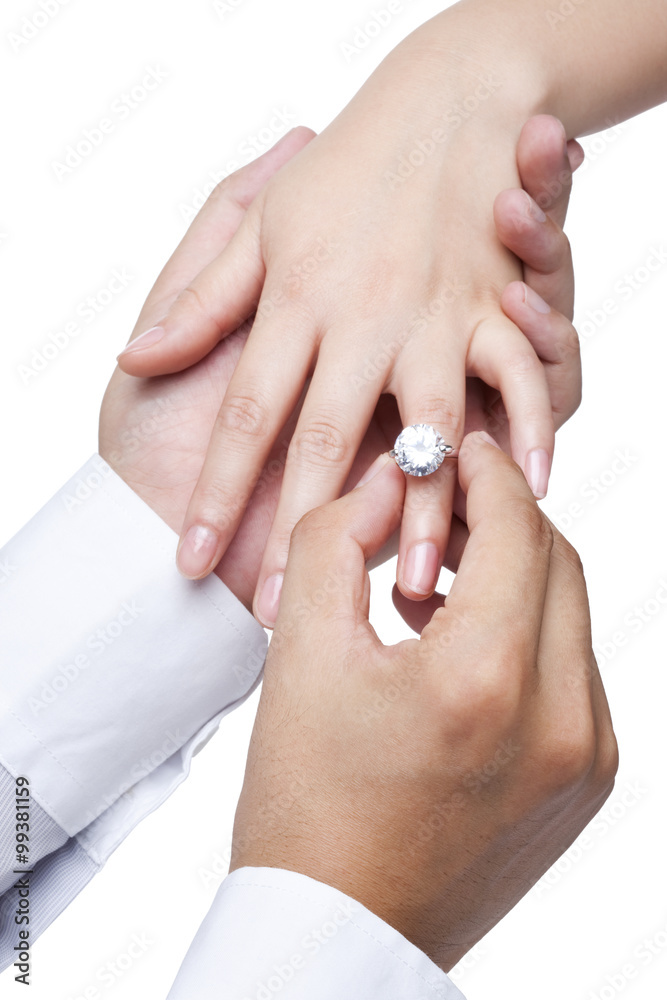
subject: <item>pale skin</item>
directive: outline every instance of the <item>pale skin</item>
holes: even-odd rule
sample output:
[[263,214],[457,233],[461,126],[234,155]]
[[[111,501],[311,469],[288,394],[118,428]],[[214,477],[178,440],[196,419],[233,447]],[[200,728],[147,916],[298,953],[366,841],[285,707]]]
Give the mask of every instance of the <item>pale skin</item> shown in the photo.
[[[558,115],[569,138],[600,129],[666,99],[667,8],[661,0],[647,0],[638,7],[623,0],[588,0],[557,25],[549,20],[553,0],[464,0],[418,29],[394,50],[335,121],[286,165],[258,196],[229,246],[194,279],[119,360],[124,371],[136,375],[166,374],[197,362],[257,309],[252,330],[223,400],[204,463],[181,527],[179,566],[188,577],[203,577],[216,566],[235,534],[254,485],[278,436],[308,386],[288,452],[283,486],[260,569],[253,609],[267,626],[275,620],[291,531],[304,512],[342,493],[381,393],[395,396],[402,425],[429,422],[457,449],[466,428],[466,377],[479,379],[500,394],[509,419],[511,452],[538,497],[546,493],[554,440],[554,420],[543,358],[499,300],[505,288],[521,277],[519,261],[498,241],[493,223],[493,202],[502,191],[520,186],[515,153],[522,125],[533,114]],[[456,483],[456,463],[452,458],[431,482],[410,480],[400,540],[397,584],[413,600],[430,596],[446,548]]]
[[[581,371],[577,338],[570,322],[573,293],[572,263],[568,243],[562,231],[570,189],[571,169],[581,163],[581,150],[574,142],[564,151],[561,125],[553,119],[537,117],[526,124],[517,147],[518,170],[525,189],[505,192],[496,205],[496,222],[501,239],[524,261],[524,281],[511,284],[502,295],[503,307],[541,352],[556,426],[563,424],[580,405]],[[183,372],[150,380],[133,378],[117,368],[106,392],[100,420],[100,453],[126,482],[177,532],[181,526],[191,494],[204,463],[211,428],[248,334],[247,324],[198,363]],[[162,315],[192,279],[222,251],[242,221],[245,211],[270,178],[314,136],[306,129],[296,129],[261,158],[224,181],[204,206],[155,284],[139,316],[133,335]],[[283,465],[291,431],[288,427],[269,459],[259,487],[249,501],[243,520],[215,572],[247,607],[251,607],[265,546],[279,499]],[[351,470],[349,486],[354,485],[381,452],[390,447],[400,428],[400,418],[390,397],[382,398]],[[479,384],[468,391],[468,423],[472,427],[487,427],[508,448],[507,419],[497,397]],[[527,209],[528,191],[545,209],[548,217],[541,223]],[[525,302],[534,289],[543,304],[538,311]],[[396,551],[397,537],[382,551],[385,558]],[[546,301],[554,307],[546,314]]]
[[466,495],[469,535],[446,603],[433,610],[419,637],[385,648],[368,622],[370,584],[365,564],[400,524],[406,481],[389,456],[379,458],[367,483],[336,502],[307,514],[293,533],[281,607],[266,665],[265,678],[234,828],[231,867],[275,867],[299,872],[343,891],[384,919],[448,971],[533,885],[587,825],[612,790],[618,762],[617,748],[604,691],[592,651],[587,595],[579,557],[540,511],[518,467],[481,431],[465,438],[458,462],[461,487]]

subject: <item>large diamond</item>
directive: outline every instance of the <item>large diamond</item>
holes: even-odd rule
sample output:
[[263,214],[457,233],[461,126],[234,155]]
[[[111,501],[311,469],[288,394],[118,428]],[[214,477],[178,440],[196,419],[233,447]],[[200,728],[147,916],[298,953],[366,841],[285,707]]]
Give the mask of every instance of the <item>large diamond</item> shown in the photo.
[[397,438],[394,448],[394,456],[398,465],[406,474],[419,477],[430,475],[440,467],[448,450],[442,437],[432,426],[424,424],[419,424],[406,427]]

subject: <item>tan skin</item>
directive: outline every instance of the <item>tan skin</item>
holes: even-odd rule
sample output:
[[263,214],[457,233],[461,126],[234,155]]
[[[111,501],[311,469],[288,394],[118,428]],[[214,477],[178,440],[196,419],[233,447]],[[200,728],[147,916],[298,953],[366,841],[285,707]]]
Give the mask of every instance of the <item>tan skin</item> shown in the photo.
[[[396,529],[402,515],[405,479],[388,455],[381,459],[371,480],[342,499],[308,514],[294,531],[279,617],[267,660],[264,683],[234,828],[231,868],[268,866],[296,871],[346,892],[401,932],[447,972],[520,899],[582,831],[610,793],[617,767],[617,750],[606,698],[592,652],[586,587],[578,556],[540,511],[518,467],[482,433],[467,436],[459,460],[460,485],[466,495],[469,535],[451,591],[417,638],[385,648],[368,622],[370,591],[366,562]],[[327,593],[326,602],[311,599],[318,592]]]

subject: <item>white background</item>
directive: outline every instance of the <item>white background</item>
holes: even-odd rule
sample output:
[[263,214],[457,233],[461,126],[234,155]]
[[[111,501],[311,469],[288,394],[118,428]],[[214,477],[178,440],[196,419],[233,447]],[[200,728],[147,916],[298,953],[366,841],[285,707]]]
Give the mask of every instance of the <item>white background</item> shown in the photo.
[[[391,47],[444,4],[411,0],[373,42],[347,62],[340,48],[374,8],[357,0],[315,4],[306,0],[236,0],[236,10],[219,14],[210,0],[96,0],[71,0],[17,52],[8,37],[40,8],[27,0],[4,0],[0,17],[1,93],[0,321],[3,337],[0,394],[2,408],[0,542],[6,541],[96,448],[96,421],[102,392],[154,277],[185,230],[184,211],[215,171],[240,158],[239,146],[269,123],[276,107],[319,131],[337,113]],[[663,107],[586,144],[590,159],[578,176],[568,226],[577,259],[577,320],[584,333],[585,403],[560,437],[550,495],[544,507],[556,519],[576,502],[580,513],[567,530],[587,568],[596,641],[623,757],[617,788],[584,840],[474,951],[455,977],[470,1000],[510,997],[585,1000],[595,996],[655,1000],[667,984],[666,731],[667,550],[663,529],[665,474],[664,384],[667,265],[629,295],[614,284],[640,269],[654,247],[667,250],[665,178],[667,111]],[[190,780],[120,848],[105,869],[34,947],[32,1000],[69,1000],[96,984],[104,1000],[163,998],[214,892],[216,855],[226,853],[256,698],[230,718],[195,763]],[[58,181],[52,166],[152,66],[169,76],[77,169]],[[42,372],[25,383],[18,371],[49,336],[76,317],[79,302],[105,287],[114,268],[126,268],[133,277],[128,287]],[[386,639],[405,635],[388,602],[393,566],[375,573],[374,621]],[[149,935],[148,952],[110,987],[101,986],[96,971],[123,954],[134,932]],[[590,317],[610,297],[619,307],[603,324]],[[607,984],[629,962],[638,970],[632,982]],[[8,971],[2,978],[2,997],[23,995]],[[654,939],[659,953],[646,962],[643,940]],[[646,605],[647,621],[633,627],[634,608]],[[628,637],[622,648],[611,641],[620,630]]]

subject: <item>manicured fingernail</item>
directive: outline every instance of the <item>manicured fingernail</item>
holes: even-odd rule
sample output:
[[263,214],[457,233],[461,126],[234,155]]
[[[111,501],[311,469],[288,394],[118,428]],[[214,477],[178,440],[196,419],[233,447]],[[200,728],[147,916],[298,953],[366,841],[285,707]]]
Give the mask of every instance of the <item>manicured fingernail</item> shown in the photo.
[[439,570],[439,555],[437,547],[432,542],[423,542],[412,546],[407,554],[402,575],[404,586],[416,594],[427,595],[433,591]]
[[548,453],[543,449],[535,449],[528,453],[526,460],[526,479],[534,495],[538,499],[543,499],[547,493],[550,471],[550,461]]
[[162,340],[165,334],[165,330],[159,325],[148,330],[141,334],[129,343],[126,347],[118,356],[119,357],[140,351],[150,347]]
[[500,446],[494,438],[489,434],[485,431],[478,431],[478,437],[482,440],[500,450]]
[[182,575],[189,579],[196,579],[205,574],[207,570],[213,568],[212,564],[218,547],[218,539],[216,534],[209,528],[197,524],[189,528],[180,545],[177,554],[177,566]]
[[260,595],[257,603],[257,616],[262,624],[268,628],[273,628],[277,618],[281,592],[284,578],[282,573],[277,573],[267,578],[262,587]]
[[547,220],[547,216],[540,206],[524,191],[525,197],[527,215],[533,219],[541,223],[545,222]]
[[373,463],[357,483],[355,489],[362,487],[377,475],[388,463],[391,459],[388,453],[382,453]]
[[550,313],[551,309],[544,299],[540,296],[531,288],[528,285],[524,284],[524,303],[537,312],[541,314],[546,314]]

